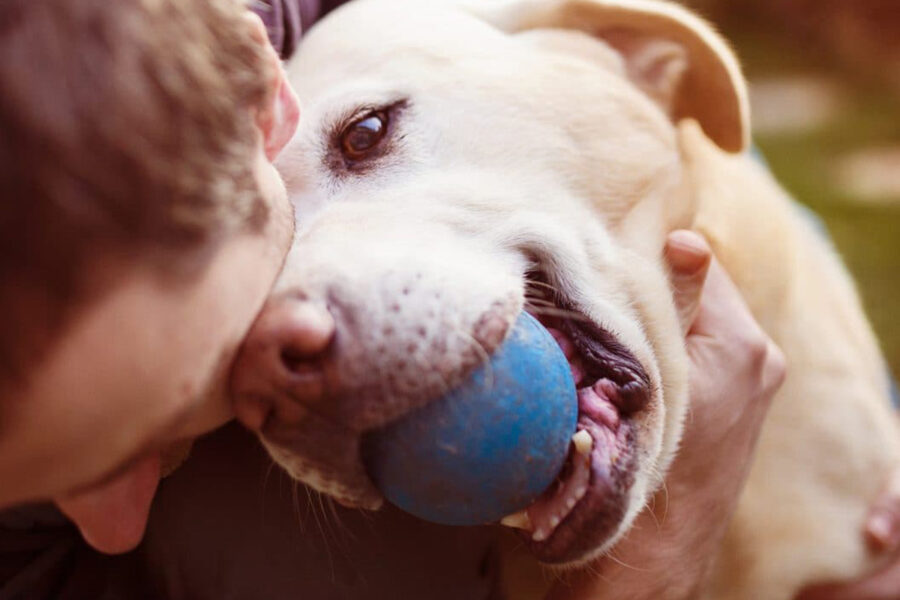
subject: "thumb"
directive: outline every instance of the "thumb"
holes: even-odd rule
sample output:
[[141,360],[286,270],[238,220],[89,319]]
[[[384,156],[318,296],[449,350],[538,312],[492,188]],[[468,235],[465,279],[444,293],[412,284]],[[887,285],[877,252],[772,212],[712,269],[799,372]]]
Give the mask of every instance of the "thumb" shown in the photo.
[[703,237],[694,232],[686,230],[678,230],[669,234],[665,248],[665,256],[671,270],[670,275],[675,305],[684,332],[690,331],[699,310],[700,299],[711,261],[712,251]]

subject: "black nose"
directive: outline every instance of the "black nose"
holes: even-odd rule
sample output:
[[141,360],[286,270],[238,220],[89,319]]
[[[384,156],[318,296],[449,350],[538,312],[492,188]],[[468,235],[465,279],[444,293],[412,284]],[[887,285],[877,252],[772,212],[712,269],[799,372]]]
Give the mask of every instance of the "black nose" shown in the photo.
[[[256,430],[261,429],[273,411],[277,411],[280,420],[289,422],[302,417],[305,412],[305,405],[315,404],[325,393],[324,357],[335,335],[335,319],[324,305],[292,296],[282,296],[270,299],[264,307],[241,348],[232,373],[232,388],[237,418],[250,428]],[[281,392],[290,389],[289,399]]]

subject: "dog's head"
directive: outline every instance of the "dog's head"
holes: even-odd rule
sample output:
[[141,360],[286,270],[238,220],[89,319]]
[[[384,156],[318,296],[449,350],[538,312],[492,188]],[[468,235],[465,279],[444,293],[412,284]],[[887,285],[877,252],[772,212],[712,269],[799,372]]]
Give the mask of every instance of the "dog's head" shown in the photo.
[[679,7],[650,0],[533,0],[487,1],[359,0],[335,12],[310,33],[288,71],[304,107],[300,129],[279,163],[297,212],[298,235],[282,276],[234,371],[239,416],[256,429],[275,459],[295,477],[349,505],[377,509],[383,498],[367,476],[361,449],[366,434],[442,395],[495,349],[521,310],[530,310],[555,334],[571,363],[579,392],[579,427],[592,437],[589,459],[573,453],[557,484],[530,508],[529,544],[539,559],[572,564],[602,552],[618,539],[660,483],[678,445],[686,402],[686,357],[660,251],[666,232],[691,217],[692,195],[679,147],[678,122],[692,118],[723,150],[742,150],[747,133],[744,86],[733,56],[705,24]]

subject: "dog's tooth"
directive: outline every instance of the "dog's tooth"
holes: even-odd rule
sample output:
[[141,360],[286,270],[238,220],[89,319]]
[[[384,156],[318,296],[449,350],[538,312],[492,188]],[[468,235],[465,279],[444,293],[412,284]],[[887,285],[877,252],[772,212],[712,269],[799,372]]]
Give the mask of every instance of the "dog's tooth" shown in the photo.
[[501,524],[508,527],[530,531],[532,528],[531,520],[527,512],[523,510],[505,517],[500,522]]
[[577,502],[576,498],[572,497],[570,497],[567,501],[566,505],[567,509],[571,510],[575,505]]
[[587,490],[587,486],[582,486],[577,489],[575,495],[576,499],[580,499],[586,494]]
[[532,539],[537,542],[542,542],[548,538],[549,534],[545,529],[539,528],[532,534]]
[[589,455],[593,445],[593,440],[590,434],[585,430],[579,430],[571,437],[576,450],[580,455],[585,456]]

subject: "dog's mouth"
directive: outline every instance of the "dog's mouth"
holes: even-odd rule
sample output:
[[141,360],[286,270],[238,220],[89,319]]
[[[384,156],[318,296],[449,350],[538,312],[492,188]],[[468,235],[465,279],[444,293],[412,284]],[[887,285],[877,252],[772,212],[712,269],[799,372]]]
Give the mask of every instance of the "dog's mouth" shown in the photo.
[[[652,388],[648,375],[638,360],[613,334],[594,323],[556,293],[550,294],[546,286],[529,286],[529,301],[526,308],[553,334],[569,363],[578,396],[578,414],[577,427],[565,466],[554,483],[541,497],[524,510],[503,520],[503,524],[517,528],[531,551],[541,561],[552,564],[566,564],[586,559],[601,550],[620,526],[628,507],[628,499],[637,466],[635,420],[651,400]],[[536,299],[530,291],[535,289],[543,290]],[[540,283],[542,276],[532,281]]]

